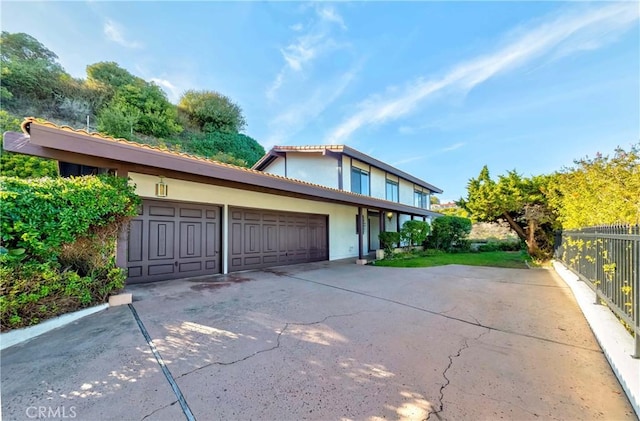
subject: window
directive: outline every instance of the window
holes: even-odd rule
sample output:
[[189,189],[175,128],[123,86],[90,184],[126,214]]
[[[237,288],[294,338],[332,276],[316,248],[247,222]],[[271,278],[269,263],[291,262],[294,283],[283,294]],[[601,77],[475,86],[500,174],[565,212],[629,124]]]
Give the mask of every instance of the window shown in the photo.
[[399,190],[398,183],[390,180],[386,180],[386,198],[388,201],[397,202],[399,201]]
[[424,208],[428,208],[428,194],[424,192],[415,190],[417,191],[414,191],[414,205],[415,207]]
[[369,173],[365,171],[358,168],[352,167],[351,174],[351,192],[369,196]]

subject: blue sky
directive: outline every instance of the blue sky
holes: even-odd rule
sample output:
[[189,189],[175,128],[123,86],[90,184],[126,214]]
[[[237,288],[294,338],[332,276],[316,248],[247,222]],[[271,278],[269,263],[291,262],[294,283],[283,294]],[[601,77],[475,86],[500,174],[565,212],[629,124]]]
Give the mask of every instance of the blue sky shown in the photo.
[[619,145],[626,148],[640,140],[640,2],[317,2],[1,2],[1,22],[3,31],[28,33],[58,54],[61,65],[75,77],[85,77],[85,66],[100,61],[115,61],[132,73],[161,85],[174,103],[186,89],[204,89],[222,92],[242,107],[248,124],[246,133],[268,148],[274,145],[346,144],[391,164],[445,190],[440,200],[455,200],[466,194],[466,184],[486,163],[494,176],[514,168],[526,176],[556,171],[587,155],[609,154]]

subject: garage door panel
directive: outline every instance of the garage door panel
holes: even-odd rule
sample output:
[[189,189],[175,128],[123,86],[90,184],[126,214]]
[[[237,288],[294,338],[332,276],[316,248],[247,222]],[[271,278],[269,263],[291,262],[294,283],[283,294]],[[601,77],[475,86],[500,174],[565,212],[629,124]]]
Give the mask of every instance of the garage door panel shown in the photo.
[[278,249],[278,226],[273,224],[264,224],[263,227],[263,246],[262,248],[264,252],[271,253],[277,253]]
[[261,228],[259,224],[255,224],[245,224],[244,231],[245,236],[244,241],[244,250],[243,250],[245,254],[253,254],[261,252],[261,245],[260,234]]
[[201,223],[184,222],[180,222],[180,258],[196,258],[202,256],[202,232],[203,228]]
[[174,259],[174,234],[175,224],[171,221],[162,221],[150,220],[149,225],[149,260],[170,259]]
[[153,216],[162,216],[175,217],[176,211],[176,210],[173,206],[159,205],[150,205],[152,206],[148,206],[148,215]]
[[205,257],[212,257],[216,256],[219,252],[218,247],[219,242],[218,242],[216,237],[219,232],[219,227],[217,223],[213,222],[206,222],[205,249]]
[[[326,216],[267,211],[236,209],[231,208],[229,212],[232,216],[230,223],[230,243],[229,270],[233,271],[312,261],[324,260],[328,258],[327,247],[322,245],[327,243]],[[314,236],[312,244],[311,230]]]
[[171,274],[175,273],[175,265],[173,264],[152,264],[154,265],[149,265],[148,270],[148,274],[151,275],[160,275]]
[[143,200],[142,214],[131,221],[128,244],[128,282],[132,283],[156,281],[220,273],[220,226],[219,221],[220,209],[214,206],[150,200]]
[[134,246],[128,247],[128,262],[139,262],[143,260],[143,221],[139,220],[134,220],[130,222],[129,235],[129,244]]

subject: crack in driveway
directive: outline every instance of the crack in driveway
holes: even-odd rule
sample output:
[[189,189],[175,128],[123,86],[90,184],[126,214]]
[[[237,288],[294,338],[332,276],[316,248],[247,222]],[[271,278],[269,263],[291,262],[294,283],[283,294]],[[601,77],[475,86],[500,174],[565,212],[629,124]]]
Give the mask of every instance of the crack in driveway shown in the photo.
[[[434,414],[439,420],[440,418],[439,414],[444,410],[444,396],[445,390],[450,384],[450,380],[447,376],[447,372],[451,369],[454,359],[460,357],[462,351],[469,348],[468,339],[465,339],[462,345],[456,353],[448,356],[449,363],[445,369],[443,370],[442,375],[445,381],[441,386],[439,390],[438,407],[437,411],[430,410],[425,419],[426,421]],[[479,335],[472,340],[477,341],[482,337],[491,331],[487,330]]]
[[274,346],[257,351],[244,357],[230,362],[216,361],[212,362],[184,373],[176,377],[176,380],[189,375],[198,371],[215,365],[222,366],[227,366],[236,364],[247,360],[260,354],[272,351],[280,348],[281,343],[280,342],[282,336],[290,326],[309,326],[323,323],[330,318],[348,317],[360,314],[366,311],[361,311],[352,313],[333,315],[329,315],[318,321],[310,322],[287,322],[279,332],[276,338],[276,343]]
[[150,413],[144,416],[141,420],[142,421],[143,421],[152,416],[158,412],[171,406],[172,406],[179,402],[176,400],[168,404],[154,410]]
[[443,317],[455,321],[474,326],[499,332],[528,338],[584,350],[601,354],[603,354],[602,350],[569,343],[543,337],[487,325],[480,323],[474,316],[469,316],[475,320],[475,322],[444,314],[452,310],[447,310],[439,312],[399,301],[363,292],[325,283],[287,274],[280,275],[282,276],[331,288],[363,296],[395,304],[437,316]]

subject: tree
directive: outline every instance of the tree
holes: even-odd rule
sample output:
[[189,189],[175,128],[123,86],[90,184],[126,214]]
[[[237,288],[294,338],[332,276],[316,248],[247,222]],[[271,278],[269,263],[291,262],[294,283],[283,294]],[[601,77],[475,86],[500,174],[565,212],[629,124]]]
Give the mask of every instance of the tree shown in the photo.
[[430,229],[430,225],[426,222],[417,220],[409,220],[404,222],[400,231],[401,240],[407,242],[409,247],[422,244],[425,240],[429,234]]
[[111,88],[114,92],[126,85],[132,85],[143,80],[133,75],[125,69],[121,68],[116,62],[99,62],[87,66],[86,70],[87,76],[87,81],[89,84],[106,86]]
[[236,158],[245,161],[245,166],[251,166],[261,158],[265,153],[264,148],[254,139],[246,135],[239,133],[212,132],[204,134],[193,135],[186,139],[183,146],[185,151],[196,154],[201,156],[214,158],[220,153],[231,155]]
[[553,247],[553,230],[556,226],[556,216],[550,207],[545,193],[551,180],[551,176],[534,176],[530,178],[524,178],[514,170],[500,176],[497,182],[491,179],[488,168],[484,166],[477,178],[470,180],[467,187],[468,195],[466,199],[462,199],[457,203],[469,212],[473,220],[483,222],[495,222],[501,219],[506,220],[513,231],[526,243],[529,254],[535,258],[545,258],[549,257]]
[[437,196],[433,195],[431,195],[430,198],[430,204],[432,205],[436,204],[440,204],[440,200]]
[[34,38],[29,35],[22,33],[13,34],[3,31],[0,37],[0,60],[2,67],[2,76],[0,80],[1,94],[4,103],[15,108],[21,106],[29,105],[33,109],[42,110],[55,108],[60,96],[61,77],[66,74],[63,69],[57,61],[57,56]]
[[[0,142],[0,176],[11,176],[25,178],[56,177],[58,174],[56,161],[37,157],[4,151]],[[0,109],[0,134],[9,131],[21,132],[20,120],[6,111]]]
[[575,161],[575,167],[566,169],[556,174],[550,186],[549,193],[550,202],[557,211],[559,220],[564,229],[572,229],[596,225],[621,223],[626,224],[640,224],[640,143],[632,146],[628,152],[618,147],[612,157],[599,155],[592,159],[586,158]]
[[204,90],[200,91],[192,90],[188,90],[182,96],[178,105],[179,110],[184,113],[189,121],[200,130],[204,132],[212,132],[216,131],[230,133],[237,133],[245,129],[246,123],[241,108],[227,97],[217,92]]
[[146,82],[140,79],[133,84],[124,85],[117,90],[113,98],[100,113],[98,117],[98,127],[112,135],[122,137],[123,124],[128,124],[133,127],[129,130],[156,137],[166,137],[179,133],[183,129],[177,122],[177,110],[167,99],[165,93],[155,84]]
[[428,240],[428,246],[449,252],[464,249],[467,237],[471,231],[472,227],[471,219],[454,216],[444,216],[433,219],[432,226],[432,234]]
[[0,39],[0,58],[4,61],[9,61],[18,60],[22,61],[31,60],[43,60],[50,63],[54,67],[58,57],[55,53],[48,49],[35,38],[25,33],[10,33],[3,30]]

